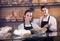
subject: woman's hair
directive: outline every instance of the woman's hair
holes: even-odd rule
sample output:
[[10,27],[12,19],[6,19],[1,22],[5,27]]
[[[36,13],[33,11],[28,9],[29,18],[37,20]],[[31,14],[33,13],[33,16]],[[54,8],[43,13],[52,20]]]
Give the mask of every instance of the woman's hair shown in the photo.
[[26,10],[24,14],[25,16],[27,12],[31,12],[32,14],[32,11],[30,10]]
[[[30,10],[26,10],[23,17],[23,21],[25,24],[25,17],[24,17],[27,13],[28,12],[32,13],[32,11]],[[33,20],[33,15],[30,22],[30,24]]]

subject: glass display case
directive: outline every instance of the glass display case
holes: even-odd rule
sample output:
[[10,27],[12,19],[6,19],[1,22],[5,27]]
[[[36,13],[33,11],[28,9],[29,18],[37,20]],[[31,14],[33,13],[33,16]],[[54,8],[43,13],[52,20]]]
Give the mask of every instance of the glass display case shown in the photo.
[[[10,35],[11,37],[3,37],[4,35],[2,37],[0,36],[0,40],[8,40],[9,41],[10,40],[10,41],[15,41],[18,40],[21,41],[25,39],[36,39],[39,40],[39,41],[43,39],[46,38],[46,37],[49,38],[49,37],[54,37],[54,38],[57,38],[54,40],[55,41],[60,38],[60,32],[51,32],[51,33],[35,33],[36,34],[30,35],[30,36],[18,36],[18,35]],[[2,37],[3,37],[3,38]],[[59,40],[58,40],[59,41]]]

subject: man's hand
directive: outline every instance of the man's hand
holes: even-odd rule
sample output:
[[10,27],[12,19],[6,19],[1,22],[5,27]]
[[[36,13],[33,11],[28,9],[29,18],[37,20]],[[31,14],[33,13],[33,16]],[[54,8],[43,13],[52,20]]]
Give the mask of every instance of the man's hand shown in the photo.
[[45,28],[49,28],[47,27],[51,26],[51,24],[47,24],[43,27]]
[[31,34],[27,33],[25,33],[24,36],[31,36]]
[[39,31],[37,30],[42,30],[44,28],[38,27],[40,28],[35,28],[32,30]]
[[44,28],[48,28],[49,26],[47,23],[44,27]]

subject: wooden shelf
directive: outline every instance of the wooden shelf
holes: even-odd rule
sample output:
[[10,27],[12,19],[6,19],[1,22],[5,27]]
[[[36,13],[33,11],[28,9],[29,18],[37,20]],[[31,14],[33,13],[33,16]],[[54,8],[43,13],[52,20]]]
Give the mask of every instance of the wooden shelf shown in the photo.
[[[5,19],[0,19],[0,23],[20,23],[24,20],[20,19],[19,19],[15,21],[10,20],[8,21]],[[19,20],[19,21],[18,22],[18,20]]]
[[35,7],[39,7],[43,5],[50,6],[60,6],[60,2],[53,2],[55,3],[49,2],[51,3],[31,3],[27,5],[22,5],[16,4],[18,5],[14,4],[9,4],[11,5],[7,4],[2,5],[0,4],[1,9],[2,8],[9,7],[31,7],[31,6]]

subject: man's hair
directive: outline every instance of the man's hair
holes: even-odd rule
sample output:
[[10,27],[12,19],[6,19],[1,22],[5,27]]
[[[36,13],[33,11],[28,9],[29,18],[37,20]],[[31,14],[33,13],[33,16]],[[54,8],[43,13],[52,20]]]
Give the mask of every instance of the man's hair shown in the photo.
[[41,6],[41,11],[42,9],[43,8],[49,8],[46,6]]

